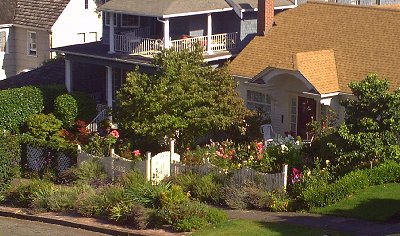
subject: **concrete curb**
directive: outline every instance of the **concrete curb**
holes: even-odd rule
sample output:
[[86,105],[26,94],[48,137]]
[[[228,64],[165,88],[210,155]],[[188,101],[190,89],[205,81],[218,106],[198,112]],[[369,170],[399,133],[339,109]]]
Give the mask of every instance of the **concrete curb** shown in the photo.
[[[112,225],[111,223],[105,224],[98,222],[94,224],[86,223],[81,223],[66,219],[58,219],[57,217],[63,218],[60,216],[52,216],[34,215],[30,215],[26,213],[20,213],[15,211],[22,210],[21,208],[12,208],[8,209],[8,207],[0,206],[0,216],[13,218],[32,221],[36,221],[46,223],[81,229],[110,235],[127,236],[138,236],[161,235],[183,235],[185,234],[174,233],[158,230],[140,230],[126,229],[122,228],[118,229],[119,225]],[[82,217],[82,219],[94,219],[92,218],[86,218]]]

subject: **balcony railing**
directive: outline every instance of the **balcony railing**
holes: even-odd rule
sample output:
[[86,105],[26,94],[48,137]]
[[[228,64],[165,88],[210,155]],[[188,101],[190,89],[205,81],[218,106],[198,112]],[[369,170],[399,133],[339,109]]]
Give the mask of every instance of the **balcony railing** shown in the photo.
[[[152,39],[148,38],[140,37],[130,34],[125,34],[121,35],[118,34],[114,35],[115,47],[115,51],[120,52],[124,52],[129,53],[135,55],[153,55],[161,51],[164,47],[164,42],[160,39]],[[232,33],[227,33],[212,35],[211,38],[211,48],[210,48],[212,52],[220,51],[224,51],[234,49],[237,47],[237,33],[236,32]],[[208,42],[208,36],[201,36],[199,37],[194,37],[176,40],[171,40],[171,47],[178,51],[182,51],[185,49],[192,51],[194,50],[196,45],[202,46],[204,52],[207,52]]]

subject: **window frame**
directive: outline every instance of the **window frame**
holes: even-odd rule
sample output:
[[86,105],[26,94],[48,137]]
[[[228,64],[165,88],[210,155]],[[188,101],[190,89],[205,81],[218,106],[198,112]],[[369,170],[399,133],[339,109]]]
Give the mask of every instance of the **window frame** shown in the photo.
[[[104,25],[106,26],[110,26],[110,25],[109,21],[110,23],[109,16],[110,12],[103,12],[104,20]],[[117,25],[117,22],[119,17],[117,16],[120,14],[114,13],[114,27],[118,26]]]
[[[266,107],[265,111],[263,108],[262,111],[263,118],[267,119],[272,120],[272,101],[271,96],[267,93],[255,90],[251,90],[249,89],[247,90],[246,91],[246,107],[251,110],[258,110],[257,107],[258,106],[264,106]],[[255,101],[254,99],[254,94],[253,95],[253,96],[250,95],[251,93],[258,93],[259,95],[264,96],[265,96],[265,102],[259,101]],[[253,106],[249,106],[249,104],[253,104]]]
[[[136,15],[122,14],[120,14],[120,24],[121,28],[140,28],[140,25],[141,17]],[[137,25],[124,25],[124,16],[135,17],[137,17]]]
[[[28,56],[32,56],[37,57],[37,32],[35,31],[27,31],[27,54]],[[32,35],[36,35],[35,36],[34,42],[32,42]],[[34,48],[32,47],[34,44]]]
[[[7,40],[8,38],[8,34],[7,30],[0,30],[0,53],[5,54],[9,53],[8,52],[8,44]],[[4,37],[4,42],[2,41],[2,37]],[[1,35],[4,33],[4,36]]]

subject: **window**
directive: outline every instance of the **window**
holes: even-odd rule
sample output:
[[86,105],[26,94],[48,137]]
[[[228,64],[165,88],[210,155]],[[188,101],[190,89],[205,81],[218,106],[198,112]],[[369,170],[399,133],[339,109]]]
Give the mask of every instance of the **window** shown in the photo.
[[291,133],[296,134],[297,130],[297,99],[296,97],[292,97],[290,100],[290,129]]
[[6,31],[0,31],[0,52],[7,52],[7,43],[6,45],[7,39],[7,35]]
[[97,32],[89,32],[88,37],[88,38],[87,42],[96,42],[97,40]]
[[116,93],[122,86],[125,82],[126,81],[126,77],[129,71],[128,70],[116,68],[117,69],[113,69],[113,82],[112,86],[113,86],[112,90],[112,94],[113,100],[115,100],[116,94]]
[[350,4],[355,5],[360,5],[360,0],[350,0]]
[[[110,14],[109,12],[105,12],[104,17],[105,15],[104,19],[105,17],[105,25],[108,26],[110,25]],[[114,26],[117,26],[117,15],[118,14],[114,13]]]
[[86,41],[85,33],[79,33],[77,34],[79,39],[79,43],[85,43]]
[[31,56],[36,56],[37,54],[37,37],[36,32],[30,31],[28,31],[27,46],[27,54]]
[[121,27],[133,27],[138,28],[140,25],[140,17],[138,16],[132,15],[128,15],[122,14],[121,17]]
[[247,93],[247,99],[246,103],[247,107],[251,110],[255,110],[259,112],[265,117],[262,118],[270,119],[271,113],[271,99],[269,95],[259,92],[248,90]]
[[376,5],[381,5],[381,1],[380,0],[376,0]]
[[85,2],[85,9],[89,9],[88,8],[89,3],[88,0],[83,1]]

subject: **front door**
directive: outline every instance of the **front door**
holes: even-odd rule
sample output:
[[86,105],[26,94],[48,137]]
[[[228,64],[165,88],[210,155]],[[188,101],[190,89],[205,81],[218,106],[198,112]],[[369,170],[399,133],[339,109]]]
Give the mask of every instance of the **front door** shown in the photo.
[[301,137],[303,140],[306,139],[311,138],[307,136],[308,129],[307,128],[307,124],[311,122],[312,120],[316,118],[316,102],[314,99],[302,97],[298,96],[298,116],[297,131],[297,135]]

